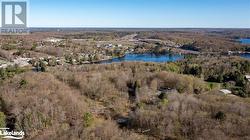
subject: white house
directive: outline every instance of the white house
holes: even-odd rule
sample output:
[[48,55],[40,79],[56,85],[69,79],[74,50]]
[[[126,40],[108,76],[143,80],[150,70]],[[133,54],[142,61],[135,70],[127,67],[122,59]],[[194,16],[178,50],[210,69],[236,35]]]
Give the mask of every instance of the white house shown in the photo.
[[245,77],[250,83],[250,75],[245,75]]
[[226,89],[222,89],[219,91],[225,95],[232,94],[232,91]]
[[48,42],[55,43],[63,41],[63,39],[56,38],[52,37],[46,39],[43,41]]

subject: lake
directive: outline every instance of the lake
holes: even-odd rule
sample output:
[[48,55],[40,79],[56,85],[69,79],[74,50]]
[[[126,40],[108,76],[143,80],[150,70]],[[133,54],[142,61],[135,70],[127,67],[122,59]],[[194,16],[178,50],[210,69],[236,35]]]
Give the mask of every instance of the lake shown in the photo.
[[250,44],[250,39],[244,38],[246,39],[239,39],[240,43],[243,44]]
[[[239,39],[240,43],[243,44],[247,45],[250,44],[250,39],[244,38],[243,39]],[[243,54],[239,55],[244,58],[250,59],[250,54],[248,53]]]
[[239,55],[244,58],[250,59],[250,54],[248,53],[243,54]]
[[109,60],[101,62],[103,64],[107,63],[122,62],[133,62],[137,61],[144,62],[155,62],[160,63],[169,62],[173,62],[184,59],[184,56],[183,55],[175,54],[171,54],[159,55],[147,53],[145,54],[126,54],[124,57],[120,58],[116,58]]

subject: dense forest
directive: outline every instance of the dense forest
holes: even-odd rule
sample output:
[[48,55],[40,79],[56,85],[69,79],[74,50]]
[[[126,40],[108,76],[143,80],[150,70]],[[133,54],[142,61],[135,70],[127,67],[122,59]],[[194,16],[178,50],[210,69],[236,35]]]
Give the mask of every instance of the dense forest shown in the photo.
[[[47,68],[45,72],[33,72],[21,70],[13,68],[5,71],[1,71],[1,76],[6,75],[0,87],[1,95],[1,126],[7,126],[19,130],[24,130],[28,135],[27,139],[249,139],[249,115],[250,99],[234,96],[224,96],[219,93],[220,81],[222,87],[227,80],[217,81],[211,86],[210,80],[205,78],[210,76],[202,69],[206,64],[199,71],[193,63],[192,68],[184,62],[183,68],[179,63],[158,64],[150,63],[127,63],[103,65],[90,65],[70,67],[67,68],[63,67]],[[241,67],[235,67],[236,70],[249,70]],[[213,69],[214,73],[208,73],[215,75],[218,69]],[[218,73],[224,77],[225,73]],[[180,73],[187,73],[190,75],[184,75]],[[204,77],[205,81],[198,77]]]

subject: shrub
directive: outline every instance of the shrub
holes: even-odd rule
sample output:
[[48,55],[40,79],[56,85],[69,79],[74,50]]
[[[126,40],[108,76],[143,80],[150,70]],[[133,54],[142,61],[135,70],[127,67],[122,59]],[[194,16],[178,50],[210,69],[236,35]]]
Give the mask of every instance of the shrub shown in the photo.
[[0,112],[0,128],[5,128],[6,126],[6,117],[4,113],[2,112]]
[[184,74],[188,74],[193,75],[199,77],[201,76],[202,72],[202,67],[201,66],[196,64],[197,65],[192,64],[194,65],[186,65],[184,70]]
[[25,72],[25,69],[22,69],[16,66],[10,66],[5,69],[0,69],[0,80],[4,80],[8,78],[10,78],[17,74],[19,74]]
[[43,63],[40,64],[41,70],[41,72],[46,72],[46,65]]
[[221,111],[220,110],[217,114],[216,112],[215,119],[220,120],[224,120],[226,117],[225,113],[224,113]]
[[20,87],[22,87],[26,85],[27,85],[28,82],[24,79],[22,79],[19,84],[20,84]]
[[170,63],[166,65],[166,71],[175,72],[176,73],[180,73],[180,66],[179,66],[175,63]]
[[83,123],[84,127],[88,127],[92,125],[94,121],[94,117],[93,116],[91,113],[84,113],[83,118]]

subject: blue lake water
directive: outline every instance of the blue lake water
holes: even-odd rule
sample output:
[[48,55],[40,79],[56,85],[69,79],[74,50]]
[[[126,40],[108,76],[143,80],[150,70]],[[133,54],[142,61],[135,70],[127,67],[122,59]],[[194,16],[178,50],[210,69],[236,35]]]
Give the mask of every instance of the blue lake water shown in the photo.
[[[239,39],[240,43],[246,45],[250,45],[250,39],[245,38],[243,39]],[[244,58],[250,59],[250,54],[248,53],[243,54],[239,55]]]
[[169,62],[173,62],[184,59],[184,56],[183,55],[175,54],[156,55],[154,54],[147,53],[145,54],[126,54],[124,57],[120,58],[115,58],[111,60],[100,62],[102,63],[106,63],[123,62],[133,62],[137,61],[144,62],[155,62],[160,63]]
[[239,39],[240,43],[243,44],[250,44],[250,39]]
[[250,54],[246,54],[248,53],[244,54],[239,55],[244,58],[250,59]]

